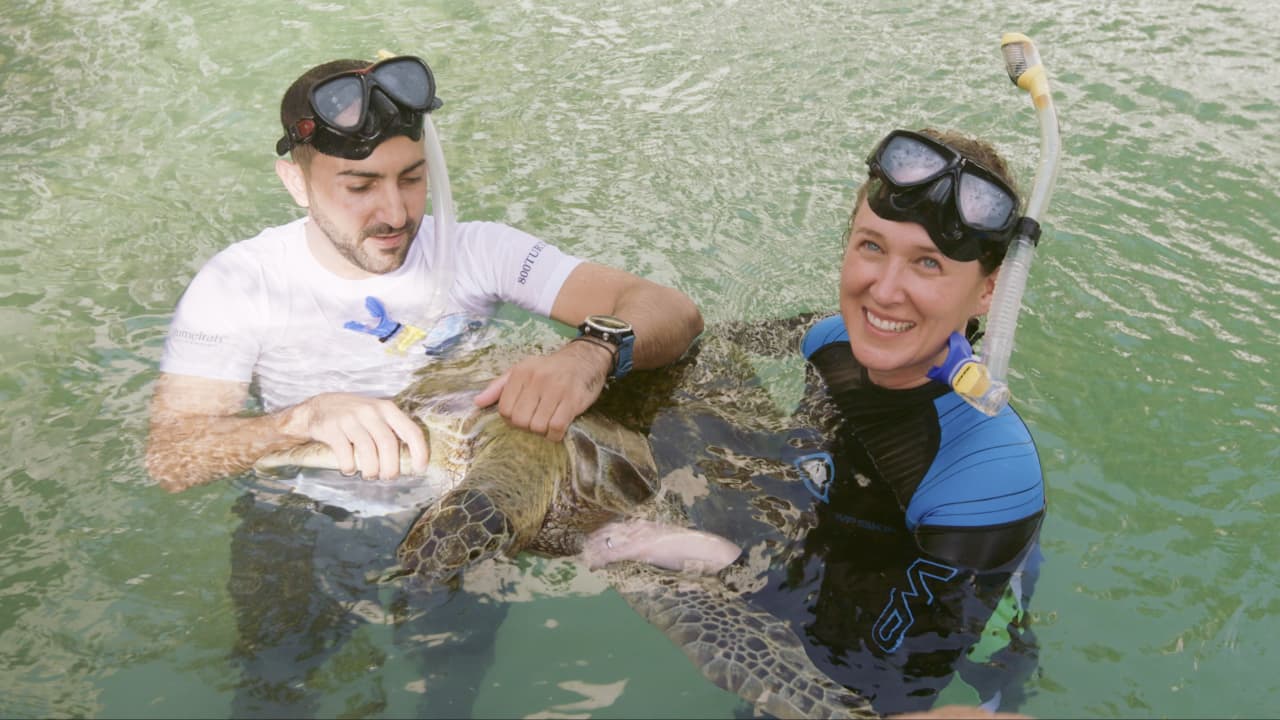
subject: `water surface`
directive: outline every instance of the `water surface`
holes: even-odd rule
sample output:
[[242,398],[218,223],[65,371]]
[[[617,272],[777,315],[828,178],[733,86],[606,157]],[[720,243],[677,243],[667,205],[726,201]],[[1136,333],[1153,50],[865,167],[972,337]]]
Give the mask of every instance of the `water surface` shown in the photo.
[[[437,114],[460,218],[508,221],[574,252],[685,289],[712,321],[833,310],[842,229],[867,149],[891,127],[950,126],[989,138],[1008,155],[1025,186],[1035,171],[1037,129],[1028,98],[1007,81],[997,43],[1005,30],[1034,37],[1051,75],[1063,131],[1063,160],[1011,361],[1016,401],[1043,453],[1050,507],[1043,538],[1047,560],[1034,602],[1041,664],[1022,711],[1044,717],[1267,717],[1280,712],[1274,657],[1280,634],[1273,568],[1280,559],[1273,518],[1280,512],[1280,393],[1273,355],[1280,344],[1280,104],[1280,21],[1269,2],[974,2],[909,6],[882,0],[382,1],[237,4],[199,0],[10,2],[0,31],[0,207],[0,423],[8,444],[0,471],[0,716],[226,717],[234,678],[225,660],[236,630],[226,588],[235,489],[223,482],[172,497],[154,487],[141,467],[148,400],[171,308],[196,269],[218,249],[299,214],[271,171],[279,94],[300,70],[334,56],[370,57],[381,48],[424,55],[435,70],[445,108]],[[709,685],[668,641],[570,563],[520,563],[497,589],[511,605],[475,714],[532,717],[733,717],[736,699]],[[389,703],[374,716],[412,715],[420,680],[376,624],[359,641],[381,652]],[[762,365],[781,402],[794,395],[793,364]],[[325,713],[342,714],[340,684],[323,700]]]

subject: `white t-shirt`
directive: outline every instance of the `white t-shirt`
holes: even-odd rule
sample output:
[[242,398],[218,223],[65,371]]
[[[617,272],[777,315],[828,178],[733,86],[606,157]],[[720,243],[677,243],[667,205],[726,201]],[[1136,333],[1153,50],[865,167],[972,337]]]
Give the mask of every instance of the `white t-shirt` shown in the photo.
[[[160,365],[162,372],[256,384],[264,410],[270,413],[324,392],[347,392],[388,398],[407,386],[414,372],[448,346],[479,330],[500,303],[507,302],[546,317],[568,275],[582,261],[526,233],[499,223],[467,222],[454,225],[454,270],[444,320],[432,322],[434,223],[426,216],[402,266],[393,272],[357,280],[343,279],[323,268],[308,249],[305,235],[306,217],[268,230],[220,251],[195,276],[177,305]],[[310,488],[304,477],[296,488],[319,500],[374,514],[412,506],[412,498],[388,498],[386,484],[340,478],[327,483],[344,487],[338,494]],[[402,328],[383,343],[374,335],[347,328],[349,322],[371,327],[378,325],[366,302],[376,297],[391,324],[400,323]],[[383,486],[374,505],[342,496],[361,489],[358,483]]]

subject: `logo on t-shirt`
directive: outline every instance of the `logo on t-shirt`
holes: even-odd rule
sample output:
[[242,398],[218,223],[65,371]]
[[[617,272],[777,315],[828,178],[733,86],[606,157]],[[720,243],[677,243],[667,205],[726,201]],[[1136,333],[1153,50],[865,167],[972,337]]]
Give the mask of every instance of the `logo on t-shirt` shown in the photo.
[[545,241],[539,241],[534,245],[526,256],[522,264],[518,279],[518,283],[522,285],[526,284],[529,276],[534,266],[536,260],[542,252],[546,245]]
[[176,329],[172,333],[175,340],[190,343],[209,346],[219,345],[225,341],[225,335],[214,334],[188,330]]

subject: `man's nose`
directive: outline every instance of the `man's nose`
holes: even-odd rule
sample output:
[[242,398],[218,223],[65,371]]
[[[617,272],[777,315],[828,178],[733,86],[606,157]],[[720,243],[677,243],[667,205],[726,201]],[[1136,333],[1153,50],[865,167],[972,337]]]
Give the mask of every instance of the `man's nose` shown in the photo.
[[378,222],[387,224],[393,228],[404,228],[408,215],[407,203],[403,194],[396,183],[385,183],[384,188],[380,194],[377,215],[374,219]]

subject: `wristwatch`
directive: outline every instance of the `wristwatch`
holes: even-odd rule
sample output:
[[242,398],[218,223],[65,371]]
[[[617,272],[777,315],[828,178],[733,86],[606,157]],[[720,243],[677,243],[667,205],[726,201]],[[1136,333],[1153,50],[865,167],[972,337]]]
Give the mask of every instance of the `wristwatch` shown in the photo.
[[632,357],[635,338],[632,327],[628,322],[609,315],[589,315],[579,327],[579,337],[589,338],[606,343],[615,349],[614,366],[608,376],[616,379],[624,377],[632,368]]

